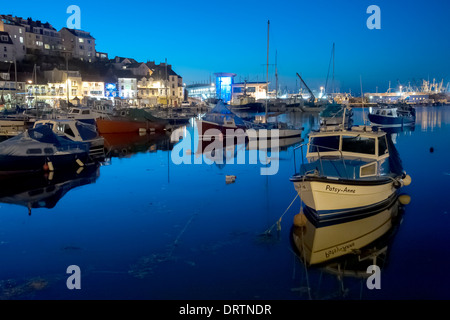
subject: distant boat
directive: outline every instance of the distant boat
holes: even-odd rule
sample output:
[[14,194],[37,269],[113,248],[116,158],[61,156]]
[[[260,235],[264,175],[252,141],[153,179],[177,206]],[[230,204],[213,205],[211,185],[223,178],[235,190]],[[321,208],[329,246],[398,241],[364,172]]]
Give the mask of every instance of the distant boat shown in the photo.
[[[319,113],[320,124],[321,126],[338,125],[345,125],[347,128],[353,124],[353,110],[345,105],[335,103],[331,103],[326,106],[326,108]],[[344,111],[345,113],[345,119],[344,116]]]
[[142,109],[134,108],[124,108],[126,109],[117,110],[114,116],[96,119],[97,127],[100,134],[109,133],[123,133],[154,132],[164,132],[168,124],[169,124],[167,120],[157,118],[150,113]]
[[5,115],[0,117],[0,136],[7,137],[13,137],[19,134],[32,127],[37,118],[22,114],[11,114],[9,115]]
[[[228,134],[237,135],[245,135],[245,130],[251,126],[251,122],[244,120],[237,115],[233,112],[224,104],[222,100],[219,100],[215,106],[200,119],[196,119],[197,127],[199,132],[199,136],[203,137],[210,136],[216,136],[220,134],[224,136]],[[242,131],[236,131],[240,129]]]
[[374,108],[369,112],[368,117],[369,120],[373,126],[388,127],[399,127],[410,126],[415,124],[416,116],[415,110],[412,106],[406,105],[397,106],[393,105],[387,105]]
[[363,209],[376,209],[394,196],[399,188],[410,183],[410,178],[403,170],[399,154],[387,133],[367,126],[354,126],[349,130],[324,130],[310,133],[308,144],[297,147],[302,150],[305,146],[307,163],[302,160],[299,171],[290,178],[303,203],[313,213],[317,220],[335,223],[344,219],[352,219],[358,217]]
[[63,169],[78,168],[88,162],[89,158],[89,143],[83,142],[76,142],[60,137],[48,126],[43,125],[36,128],[29,129],[18,135],[0,143],[0,174],[28,172],[47,170],[58,170]]
[[263,112],[264,110],[264,106],[262,102],[257,102],[255,98],[251,96],[246,93],[246,89],[244,89],[244,94],[239,96],[237,102],[233,104],[230,105],[230,109],[233,111],[255,112]]

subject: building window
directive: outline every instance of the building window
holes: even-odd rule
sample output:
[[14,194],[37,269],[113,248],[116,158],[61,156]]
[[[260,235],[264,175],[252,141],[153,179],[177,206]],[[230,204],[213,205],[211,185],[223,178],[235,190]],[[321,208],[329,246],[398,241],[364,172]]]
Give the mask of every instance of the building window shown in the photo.
[[20,37],[19,39],[21,44],[22,42],[22,45],[24,41],[23,37]]
[[7,47],[5,45],[4,50],[6,53],[7,51]]
[[80,38],[79,39],[79,43],[84,43],[84,39]]
[[7,42],[8,40],[8,36],[4,35],[2,35],[1,38],[1,40]]

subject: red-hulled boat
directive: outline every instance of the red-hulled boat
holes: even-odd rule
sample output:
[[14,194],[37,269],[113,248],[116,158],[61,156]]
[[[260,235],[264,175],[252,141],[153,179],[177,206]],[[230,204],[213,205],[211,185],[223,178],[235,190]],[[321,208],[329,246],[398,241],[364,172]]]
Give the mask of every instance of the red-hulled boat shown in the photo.
[[232,134],[238,133],[237,129],[243,129],[243,136],[247,127],[246,122],[238,116],[225,106],[221,100],[219,100],[215,107],[208,112],[202,119],[196,120],[199,136],[203,137],[208,136],[217,136],[217,134],[227,135],[227,131]]
[[148,112],[142,109],[131,108],[118,111],[114,116],[106,118],[96,118],[97,129],[100,134],[117,133],[137,133],[144,130],[148,132],[164,132],[168,124],[168,121],[154,117]]

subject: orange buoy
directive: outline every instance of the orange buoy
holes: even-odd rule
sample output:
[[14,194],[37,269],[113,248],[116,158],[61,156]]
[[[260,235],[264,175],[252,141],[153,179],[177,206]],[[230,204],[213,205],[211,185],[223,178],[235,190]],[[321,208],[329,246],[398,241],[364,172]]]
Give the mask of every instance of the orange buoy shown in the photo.
[[300,213],[294,216],[294,220],[293,224],[298,227],[302,227],[306,225],[307,218],[306,217],[303,213]]

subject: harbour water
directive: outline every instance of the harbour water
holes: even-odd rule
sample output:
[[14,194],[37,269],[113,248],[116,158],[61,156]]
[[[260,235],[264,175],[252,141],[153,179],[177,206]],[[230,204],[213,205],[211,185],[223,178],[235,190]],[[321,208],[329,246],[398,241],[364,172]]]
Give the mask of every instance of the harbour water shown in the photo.
[[[412,178],[412,183],[401,191],[412,199],[404,208],[393,235],[382,246],[387,249],[376,263],[381,265],[381,289],[369,289],[366,284],[367,277],[354,277],[350,265],[340,264],[339,271],[350,271],[339,276],[334,268],[307,266],[299,258],[290,240],[294,214],[299,213],[300,203],[289,177],[294,173],[293,145],[280,149],[278,173],[271,175],[261,175],[262,162],[241,164],[226,162],[222,164],[208,162],[175,164],[172,157],[178,143],[193,141],[192,152],[196,150],[195,128],[192,124],[180,129],[174,137],[153,137],[132,142],[116,137],[110,161],[97,168],[85,168],[84,172],[63,176],[56,171],[52,180],[36,181],[34,191],[28,192],[29,180],[9,182],[17,187],[16,194],[4,185],[0,199],[0,299],[22,300],[65,299],[235,300],[380,299],[448,299],[450,280],[447,269],[450,258],[450,202],[448,194],[450,183],[450,106],[417,108],[417,119],[414,129],[394,134],[394,140],[403,162],[404,169]],[[292,113],[280,116],[281,120],[304,128],[303,137],[306,143],[308,131],[319,128],[318,113]],[[67,289],[67,268],[74,265],[80,268],[81,289]],[[363,109],[355,109],[355,124],[363,123]],[[226,183],[226,175],[236,175],[235,183]],[[52,193],[50,198],[39,197],[44,192]],[[33,209],[27,207],[31,199],[35,199]],[[184,138],[177,143],[176,135]],[[246,156],[252,151],[242,150]],[[191,159],[202,157],[194,154]]]

